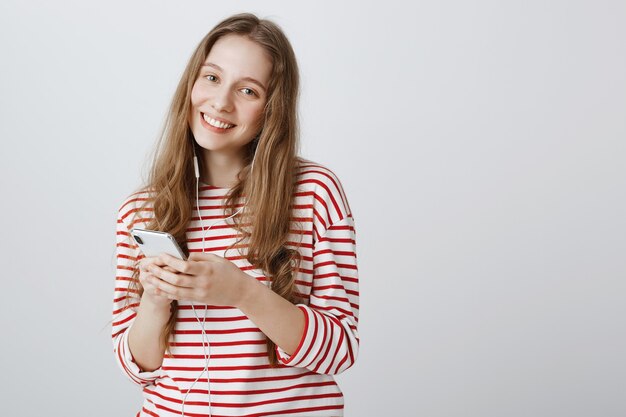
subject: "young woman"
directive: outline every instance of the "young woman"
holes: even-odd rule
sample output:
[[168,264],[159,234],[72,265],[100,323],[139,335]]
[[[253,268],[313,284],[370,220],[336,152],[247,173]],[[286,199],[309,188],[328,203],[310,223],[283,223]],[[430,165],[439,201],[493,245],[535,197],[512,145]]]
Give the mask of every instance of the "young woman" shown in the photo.
[[[191,57],[173,98],[147,185],[123,202],[117,218],[117,270],[112,330],[115,359],[130,380],[143,387],[144,403],[137,416],[343,416],[343,396],[332,376],[352,366],[358,353],[358,287],[353,216],[339,180],[330,169],[297,156],[297,104],[299,77],[293,49],[281,30],[274,23],[243,13],[224,20],[205,36]],[[170,232],[188,257],[186,261],[167,255],[145,258],[131,236],[132,227]]]

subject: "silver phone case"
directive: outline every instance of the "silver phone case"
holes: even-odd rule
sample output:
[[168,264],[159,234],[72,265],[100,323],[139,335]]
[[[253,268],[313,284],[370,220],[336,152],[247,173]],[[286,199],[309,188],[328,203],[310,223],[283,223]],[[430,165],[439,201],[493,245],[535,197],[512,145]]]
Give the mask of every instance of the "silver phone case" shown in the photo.
[[[143,229],[133,228],[130,232],[133,239],[138,245],[140,249],[146,257],[156,257],[163,253],[185,260],[187,259],[173,236],[167,232],[163,232]],[[135,236],[139,236],[141,243],[137,240]]]

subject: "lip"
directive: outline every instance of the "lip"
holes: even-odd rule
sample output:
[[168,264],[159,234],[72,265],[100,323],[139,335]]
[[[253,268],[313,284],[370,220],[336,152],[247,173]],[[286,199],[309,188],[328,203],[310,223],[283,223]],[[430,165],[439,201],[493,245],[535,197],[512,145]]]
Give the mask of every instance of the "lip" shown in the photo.
[[222,118],[216,117],[208,113],[202,112],[200,112],[201,116],[201,117],[204,121],[203,115],[205,114],[210,117],[210,118],[221,122],[227,124],[233,125],[233,127],[237,125],[236,124],[228,120]]
[[208,114],[206,115],[211,118],[227,124],[232,124],[233,126],[232,128],[224,129],[215,127],[209,124],[205,121],[203,115],[206,113],[200,112],[200,121],[202,126],[206,129],[210,131],[215,133],[222,134],[228,133],[231,129],[235,127],[236,125],[224,119],[214,117]]

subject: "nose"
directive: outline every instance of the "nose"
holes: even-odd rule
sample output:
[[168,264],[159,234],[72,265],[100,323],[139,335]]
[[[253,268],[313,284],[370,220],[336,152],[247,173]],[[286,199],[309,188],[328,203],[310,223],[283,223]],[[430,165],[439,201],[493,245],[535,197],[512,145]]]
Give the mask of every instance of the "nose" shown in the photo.
[[232,110],[233,105],[229,90],[226,88],[221,88],[216,90],[211,105],[217,112],[228,112]]

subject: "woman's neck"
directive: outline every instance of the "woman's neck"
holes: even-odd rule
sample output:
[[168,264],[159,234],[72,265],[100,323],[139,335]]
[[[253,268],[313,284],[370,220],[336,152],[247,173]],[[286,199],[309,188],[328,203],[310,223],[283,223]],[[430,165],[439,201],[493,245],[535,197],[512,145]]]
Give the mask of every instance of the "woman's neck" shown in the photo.
[[244,159],[242,155],[238,154],[228,154],[204,150],[204,164],[205,168],[203,177],[206,183],[221,188],[232,188],[238,183],[237,175],[244,166]]

